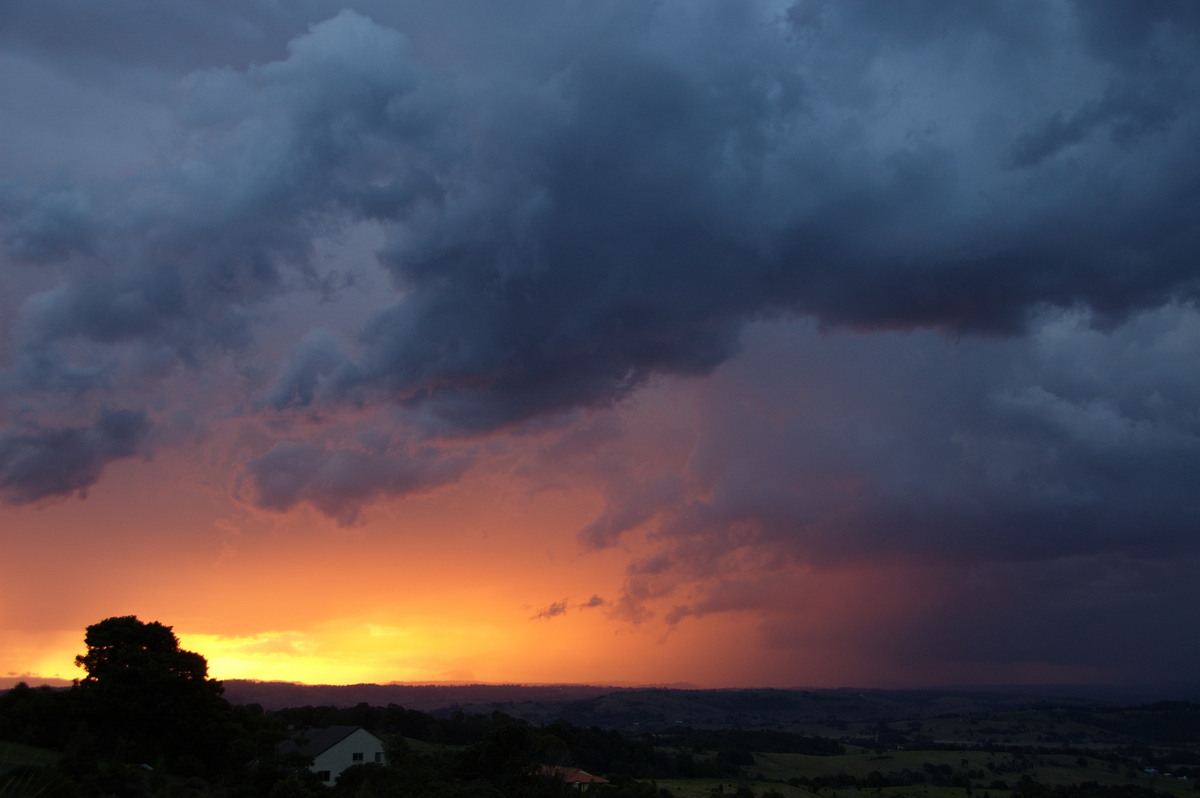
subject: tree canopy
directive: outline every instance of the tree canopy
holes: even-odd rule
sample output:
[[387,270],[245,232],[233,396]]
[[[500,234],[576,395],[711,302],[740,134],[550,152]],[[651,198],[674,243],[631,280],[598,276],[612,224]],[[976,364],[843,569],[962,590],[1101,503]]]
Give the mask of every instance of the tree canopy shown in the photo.
[[219,681],[208,678],[208,663],[201,654],[181,649],[172,628],[157,622],[143,622],[135,616],[110,617],[86,628],[87,653],[76,657],[76,664],[89,674],[78,683],[94,726],[124,745],[127,757],[148,762],[164,756],[173,759],[185,756],[204,762],[221,755],[224,745],[221,739],[230,708],[221,696],[224,688]]
[[109,617],[86,628],[85,637],[88,652],[75,658],[76,665],[85,669],[89,675],[80,683],[110,689],[126,687],[140,689],[163,684],[194,684],[218,695],[223,691],[220,683],[207,678],[208,668],[206,659],[197,653],[180,649],[178,640],[171,628],[157,621],[146,623],[133,616]]

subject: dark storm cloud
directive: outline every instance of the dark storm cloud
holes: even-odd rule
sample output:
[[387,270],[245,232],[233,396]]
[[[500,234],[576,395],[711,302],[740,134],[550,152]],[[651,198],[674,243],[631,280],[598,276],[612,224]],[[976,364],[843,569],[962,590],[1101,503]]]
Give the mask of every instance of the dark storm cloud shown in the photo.
[[[1138,308],[1197,295],[1192,253],[1200,242],[1196,205],[1200,169],[1192,152],[1197,81],[1190,20],[1161,19],[1152,58],[1117,71],[1063,20],[1031,6],[988,4],[972,15],[951,4],[928,4],[943,38],[930,39],[926,16],[874,15],[852,4],[823,6],[814,31],[769,24],[747,9],[701,5],[682,18],[669,3],[630,41],[601,41],[539,85],[498,83],[469,115],[482,134],[455,164],[461,175],[380,254],[407,296],[370,320],[359,343],[362,354],[326,380],[325,397],[382,398],[424,408],[450,429],[485,430],[571,407],[608,404],[659,373],[704,374],[736,352],[746,319],[782,311],[812,314],[826,323],[864,328],[934,326],[961,332],[1019,332],[1040,307],[1089,305],[1115,320]],[[1076,74],[1049,92],[1037,73],[1065,61]],[[993,91],[1014,97],[1011,108],[980,101]]]
[[[883,578],[867,582],[865,602],[886,609],[924,591],[933,603],[899,613],[880,612],[885,621],[840,624],[816,631],[804,613],[779,601],[757,601],[752,605],[766,616],[759,628],[761,642],[777,656],[801,655],[826,645],[848,652],[864,652],[889,663],[891,673],[876,677],[882,681],[928,683],[1052,683],[1073,682],[1157,685],[1166,690],[1193,683],[1200,656],[1200,646],[1179,631],[1199,597],[1194,577],[1195,557],[1164,559],[1100,555],[1025,563],[978,563],[920,569],[918,578],[896,586]],[[725,609],[726,595],[714,592],[701,606],[687,608],[697,614]]]
[[[1189,487],[1200,480],[1200,432],[1194,412],[1200,381],[1176,366],[1197,350],[1197,319],[1193,312],[1167,309],[1105,334],[1088,330],[1083,321],[1049,323],[1028,342],[947,343],[932,337],[822,339],[802,344],[766,334],[755,356],[731,373],[760,392],[753,402],[713,402],[703,422],[704,433],[690,455],[682,496],[699,491],[706,498],[675,503],[659,534],[691,547],[712,546],[700,559],[714,559],[748,542],[780,543],[802,559],[833,564],[876,558],[1021,561],[1115,553],[1125,556],[1170,557],[1200,550],[1195,532],[1200,506]],[[780,372],[777,362],[788,362],[795,368]],[[624,503],[617,485],[614,504]],[[795,407],[779,406],[794,396]]]
[[[154,390],[156,382],[182,370],[203,370],[213,359],[233,354],[251,357],[263,303],[298,287],[317,293],[334,292],[347,281],[314,259],[313,238],[337,229],[341,219],[371,215],[383,205],[405,202],[404,176],[379,179],[377,171],[394,164],[396,153],[382,155],[370,146],[368,127],[381,124],[405,125],[403,101],[417,81],[402,36],[348,12],[292,44],[291,60],[236,73],[224,68],[192,74],[183,82],[184,101],[176,112],[190,139],[178,157],[151,164],[130,177],[39,194],[30,186],[8,186],[0,194],[0,227],[13,268],[62,275],[57,285],[28,294],[10,331],[9,368],[0,384],[14,414],[24,407],[50,404],[61,416],[90,392],[117,401],[124,393]],[[35,443],[27,437],[16,436],[12,446]],[[67,479],[59,492],[73,492],[75,483]]]
[[248,464],[248,475],[255,505],[282,513],[304,502],[344,525],[356,523],[362,504],[382,495],[403,496],[422,492],[458,480],[472,462],[468,455],[449,455],[427,448],[408,451],[406,447],[381,443],[365,449],[327,449],[314,444],[299,442],[282,442]]
[[131,0],[116,0],[101,7],[77,0],[49,0],[45,2],[6,4],[0,9],[0,42],[48,51],[63,59],[84,62],[90,69],[107,62],[136,67],[149,65],[184,70],[229,63],[243,65],[251,54],[281,55],[280,39],[286,40],[303,29],[272,3],[251,2],[232,4],[185,0],[167,5],[149,5]]
[[13,219],[11,230],[4,240],[5,249],[14,259],[35,263],[44,263],[65,260],[74,253],[87,251],[92,233],[90,227],[92,214],[87,197],[79,191],[65,190],[39,195],[28,191],[22,192],[14,188],[0,186],[0,212]]
[[[259,77],[266,86],[259,100],[269,103],[279,95],[309,94],[311,103],[289,110],[302,117],[310,136],[304,139],[285,115],[246,118],[245,98],[232,92],[221,98],[235,108],[213,108],[212,86],[222,87],[223,72],[197,74],[190,83],[192,100],[182,112],[202,136],[219,140],[194,158],[152,169],[134,179],[95,188],[96,195],[88,200],[41,202],[28,212],[9,214],[5,224],[10,253],[37,266],[65,267],[69,276],[55,288],[30,296],[23,309],[21,358],[53,363],[56,353],[75,341],[106,348],[111,361],[131,347],[171,349],[181,367],[199,364],[219,353],[243,348],[251,342],[252,308],[293,284],[318,287],[329,282],[312,260],[312,238],[322,230],[321,212],[346,196],[329,190],[339,166],[325,125],[340,116],[333,86],[349,77],[337,73],[338,62],[298,45],[298,56],[290,68],[264,69]],[[389,63],[378,67],[392,80],[390,93],[409,79]]]
[[[1178,644],[1169,629],[1184,627],[1196,597],[1191,565],[1200,555],[1200,505],[1193,486],[1200,483],[1200,376],[1180,365],[1200,356],[1200,313],[1175,306],[1139,315],[1114,330],[1096,330],[1084,316],[1043,319],[1025,339],[952,341],[927,333],[821,337],[795,324],[760,325],[749,334],[746,354],[714,375],[694,427],[697,439],[680,464],[678,495],[605,530],[609,546],[636,531],[651,540],[654,552],[629,566],[618,614],[637,621],[656,614],[671,625],[719,613],[751,612],[764,619],[761,639],[772,648],[802,651],[812,645],[811,592],[831,575],[882,572],[921,574],[894,586],[881,579],[860,598],[886,616],[890,590],[898,601],[916,597],[920,606],[884,623],[849,625],[830,639],[858,650],[865,646],[896,662],[1025,663],[1096,670],[1089,679],[1185,679],[1200,655],[1194,646]],[[604,519],[619,519],[627,489],[621,480],[611,484]]]
[[[1106,554],[1056,560],[1019,567],[991,564],[956,574],[947,572],[937,575],[947,599],[935,623],[914,623],[909,629],[908,646],[926,647],[934,657],[951,656],[978,662],[1056,662],[1079,668],[1110,667],[1130,682],[1184,683],[1200,664],[1200,644],[1177,632],[1186,607],[1195,607],[1200,591],[1191,576],[1198,562],[1194,553],[1181,557],[1157,558]],[[1020,624],[1000,621],[1019,617]]]
[[127,410],[111,410],[102,413],[91,426],[52,428],[18,426],[0,435],[0,494],[9,503],[35,502],[54,497],[85,493],[100,477],[105,466],[110,462],[139,455],[151,426],[144,413]]
[[[1172,6],[1017,3],[792,3],[611,3],[521,11],[483,4],[466,20],[453,10],[416,16],[370,4],[323,19],[249,3],[242,12],[199,2],[155,11],[88,44],[84,51],[133,86],[142,66],[183,80],[145,91],[173,105],[176,138],[138,170],[96,185],[7,187],[0,222],[10,259],[62,272],[62,282],[26,299],[6,389],[15,394],[123,390],[128,380],[153,381],[128,366],[134,350],[166,352],[180,370],[232,353],[252,356],[263,303],[298,287],[320,292],[344,282],[316,257],[313,240],[365,220],[385,228],[379,260],[397,290],[370,309],[353,341],[315,332],[299,343],[263,403],[281,411],[397,404],[436,435],[486,432],[584,407],[607,407],[659,374],[703,375],[735,354],[746,321],[778,314],[808,314],[829,328],[939,328],[955,333],[1019,333],[1045,307],[1091,307],[1110,326],[1138,310],[1197,297],[1194,253],[1200,249],[1200,164],[1193,151],[1200,120],[1195,15]],[[83,6],[56,2],[59,38],[41,11],[8,9],[12,50],[64,70],[79,69],[70,33],[90,18]],[[167,52],[158,31],[197,30],[196,45]],[[594,545],[605,545],[625,522],[612,518],[593,529]],[[405,36],[404,27],[448,36],[446,49]],[[492,24],[522,33],[511,40],[489,34]]]

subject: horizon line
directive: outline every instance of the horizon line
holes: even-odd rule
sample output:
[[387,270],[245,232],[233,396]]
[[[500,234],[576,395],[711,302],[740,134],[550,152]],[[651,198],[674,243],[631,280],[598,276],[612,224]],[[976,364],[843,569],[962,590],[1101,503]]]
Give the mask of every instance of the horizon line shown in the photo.
[[[733,685],[705,687],[685,682],[661,683],[619,682],[532,682],[510,681],[440,680],[336,683],[314,683],[286,680],[241,678],[214,679],[223,684],[233,683],[286,686],[304,688],[421,688],[489,687],[502,688],[584,688],[622,690],[655,689],[704,692],[770,690],[786,692],[836,692],[849,691],[872,692],[1027,692],[1043,694],[1049,690],[1075,694],[1101,692],[1106,693],[1143,694],[1185,693],[1200,701],[1200,683],[1031,683],[908,685],[775,686],[771,685]],[[74,685],[78,680],[27,674],[14,674],[0,678],[0,690],[8,690],[21,683],[34,687],[68,688]]]

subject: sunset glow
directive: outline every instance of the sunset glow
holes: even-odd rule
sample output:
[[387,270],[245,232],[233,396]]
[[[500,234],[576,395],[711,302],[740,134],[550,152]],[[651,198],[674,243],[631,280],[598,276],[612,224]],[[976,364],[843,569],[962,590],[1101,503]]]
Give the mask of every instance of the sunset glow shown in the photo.
[[167,623],[216,677],[332,684],[449,681],[747,686],[900,686],[1031,683],[1177,684],[1199,672],[1200,642],[1185,633],[1200,602],[1200,310],[1200,156],[1200,27],[1188,4],[924,3],[922,14],[877,13],[878,4],[797,0],[415,4],[378,2],[113,4],[102,16],[56,0],[0,10],[0,683],[76,678],[86,625],[120,614]]

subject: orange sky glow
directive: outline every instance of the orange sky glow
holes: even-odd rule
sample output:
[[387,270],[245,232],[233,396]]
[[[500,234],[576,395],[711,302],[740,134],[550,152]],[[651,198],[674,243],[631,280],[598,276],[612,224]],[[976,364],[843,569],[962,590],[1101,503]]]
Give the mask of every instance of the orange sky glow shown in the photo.
[[[880,571],[849,569],[820,574],[796,565],[774,575],[770,590],[787,602],[801,602],[809,652],[764,652],[756,632],[759,612],[733,610],[664,623],[673,606],[687,597],[688,585],[658,585],[636,614],[620,604],[629,565],[655,550],[645,533],[624,536],[617,547],[586,551],[576,536],[603,508],[603,498],[586,481],[586,472],[610,467],[598,461],[556,471],[552,448],[565,445],[557,433],[498,444],[496,455],[462,482],[418,496],[372,504],[357,522],[344,527],[304,507],[285,514],[265,513],[238,502],[218,463],[163,454],[151,462],[125,462],[84,499],[2,510],[7,528],[15,531],[5,569],[6,677],[79,678],[72,658],[82,651],[83,628],[106,616],[131,614],[172,625],[183,646],[206,655],[213,677],[329,684],[465,681],[522,683],[839,685],[856,678],[878,679],[870,656],[856,653],[859,641],[839,639],[838,627],[880,623],[912,598],[880,608],[862,599],[864,581],[880,585]],[[680,466],[691,454],[694,407],[666,385],[616,411],[622,433],[614,442],[633,477]],[[897,673],[898,682],[920,676]]]
[[1200,642],[1186,632],[1200,603],[1200,369],[1200,157],[1200,27],[1189,3],[928,4],[920,18],[867,3],[581,0],[525,4],[247,1],[143,4],[100,16],[78,3],[10,3],[0,15],[0,653],[0,682],[76,679],[86,626],[123,614],[168,625],[221,678],[329,683],[476,682],[865,687],[1062,683],[1178,686],[1200,674]]
[[[779,428],[797,411],[796,398],[744,395],[736,380],[716,376],[702,395],[688,380],[662,381],[612,410],[596,411],[568,428],[461,443],[487,455],[457,483],[407,497],[369,501],[351,522],[337,522],[304,504],[287,512],[267,512],[247,502],[230,468],[244,436],[236,421],[214,427],[199,448],[118,463],[86,497],[0,510],[10,541],[2,564],[4,667],[0,679],[79,679],[74,663],[86,626],[108,616],[133,614],[173,626],[184,647],[206,655],[214,678],[330,684],[417,682],[684,684],[699,686],[895,686],[971,682],[1105,681],[1106,671],[1016,659],[1000,665],[965,660],[927,661],[921,638],[908,639],[913,621],[954,603],[955,587],[922,562],[859,553],[845,561],[797,558],[786,545],[759,538],[754,546],[727,542],[710,555],[687,538],[672,540],[655,514],[636,522],[612,545],[587,545],[581,531],[613,509],[600,484],[635,486],[706,468],[696,433],[726,403]],[[815,475],[812,490],[850,498],[860,489],[855,482]]]
[[[616,549],[583,552],[575,534],[602,508],[599,494],[574,478],[546,477],[545,440],[531,436],[458,484],[421,496],[375,504],[353,525],[341,526],[305,508],[286,514],[265,514],[234,501],[217,464],[161,454],[154,462],[124,462],[84,499],[2,510],[6,527],[14,533],[5,565],[5,675],[73,679],[82,675],[73,665],[85,625],[113,615],[133,614],[172,625],[184,646],[207,656],[213,677],[337,684],[368,682],[666,683],[735,684],[744,679],[738,658],[729,658],[730,647],[752,649],[751,631],[740,618],[703,618],[668,629],[655,617],[631,622],[612,605],[625,577],[625,565],[646,542],[633,536]],[[661,467],[687,454],[683,417],[665,426],[663,409],[643,401],[630,408],[633,455],[643,470]]]

